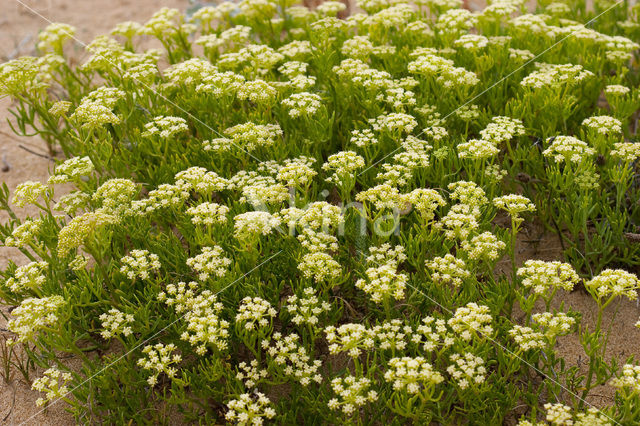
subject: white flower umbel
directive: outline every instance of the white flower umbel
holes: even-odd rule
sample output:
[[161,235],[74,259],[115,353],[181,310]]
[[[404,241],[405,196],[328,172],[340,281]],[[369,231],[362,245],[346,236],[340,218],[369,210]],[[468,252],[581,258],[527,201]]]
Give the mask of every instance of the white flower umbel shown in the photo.
[[625,364],[622,370],[622,374],[618,377],[611,380],[610,385],[618,389],[618,392],[626,396],[636,395],[640,395],[640,366],[631,364]]
[[13,292],[20,292],[24,290],[30,290],[37,291],[47,279],[43,271],[49,266],[48,262],[42,261],[37,262],[30,262],[29,264],[18,267],[12,276],[7,279],[5,285]]
[[626,142],[620,143],[615,143],[614,148],[610,153],[611,156],[620,160],[626,163],[630,163],[634,161],[640,157],[640,143]]
[[164,139],[173,137],[179,134],[188,132],[189,129],[186,120],[180,117],[162,116],[156,116],[153,120],[145,125],[145,132],[141,135],[146,136],[157,136]]
[[400,300],[404,299],[404,291],[409,277],[405,274],[397,272],[397,266],[392,263],[389,263],[378,266],[368,268],[365,272],[366,278],[360,279],[355,283],[355,286],[368,294],[373,302],[378,303],[387,303],[391,297],[396,300]]
[[372,330],[361,324],[350,323],[341,325],[337,328],[333,326],[329,326],[324,329],[329,347],[329,353],[334,354],[345,352],[352,358],[356,358],[361,354],[362,350],[369,350],[373,348],[374,344],[374,335]]
[[332,388],[337,397],[329,400],[328,407],[332,410],[340,410],[345,416],[351,416],[358,412],[363,406],[369,402],[375,402],[378,398],[377,392],[370,390],[371,384],[371,380],[363,377],[359,378],[350,375],[343,378],[342,377],[333,379],[331,383]]
[[326,253],[318,252],[313,252],[304,255],[301,262],[298,264],[298,268],[306,278],[313,278],[316,283],[326,282],[330,283],[340,277],[342,273],[342,267],[332,256]]
[[262,425],[265,419],[271,419],[276,416],[276,412],[271,406],[271,401],[263,393],[256,392],[252,394],[246,393],[241,395],[236,399],[230,400],[227,404],[228,411],[225,415],[226,420],[242,426],[257,425]]
[[291,118],[297,118],[301,117],[306,118],[314,116],[322,106],[321,99],[319,95],[307,92],[294,94],[282,101],[282,104],[288,109],[288,113]]
[[411,338],[412,343],[420,346],[422,350],[428,353],[445,349],[453,345],[455,341],[454,335],[448,327],[446,321],[442,318],[437,319],[431,316],[426,316],[418,326]]
[[509,331],[510,336],[523,352],[525,352],[534,349],[544,349],[547,344],[545,337],[541,332],[536,331],[529,327],[524,327],[519,325],[515,325]]
[[458,157],[462,159],[466,159],[481,160],[493,157],[499,153],[499,149],[491,142],[484,140],[472,139],[467,142],[463,143],[457,145]]
[[195,225],[200,225],[208,227],[218,224],[225,224],[227,221],[227,215],[229,211],[229,207],[220,204],[207,202],[203,202],[195,206],[187,208],[187,213],[191,218],[191,222]]
[[465,262],[461,259],[459,259],[450,254],[447,254],[443,257],[436,257],[429,261],[426,261],[426,265],[431,271],[431,277],[435,283],[446,285],[451,285],[455,287],[460,287],[465,279],[469,278],[471,274],[466,268]]
[[160,270],[161,266],[158,255],[150,253],[148,250],[131,250],[128,256],[123,257],[121,261],[124,265],[120,268],[120,272],[126,275],[130,280],[134,280],[137,278],[144,280],[149,279],[152,274],[156,273]]
[[393,384],[393,390],[396,392],[405,392],[409,394],[416,394],[421,393],[428,399],[433,396],[435,390],[435,386],[444,381],[444,377],[429,363],[422,357],[410,358],[412,357],[403,357],[389,359],[388,368],[384,375],[385,380]]
[[212,275],[220,278],[226,275],[228,267],[231,263],[230,259],[224,257],[224,250],[218,245],[211,247],[203,247],[202,252],[194,257],[187,259],[187,265],[195,270],[199,274],[198,276],[201,281],[206,281]]
[[326,179],[326,181],[335,184],[341,191],[341,195],[346,198],[355,185],[356,176],[355,172],[365,166],[365,162],[364,158],[352,151],[341,151],[328,157],[327,162],[323,164],[322,169],[331,173]]
[[447,369],[447,371],[451,376],[459,388],[463,390],[476,390],[485,383],[486,373],[485,363],[483,359],[469,352],[462,354],[455,353],[450,356],[452,363]]
[[42,224],[42,220],[40,219],[32,220],[34,219],[27,219],[13,230],[10,236],[5,239],[4,244],[8,247],[22,247],[32,245],[40,245],[36,240]]
[[614,297],[623,296],[631,300],[636,300],[638,297],[638,290],[640,286],[640,282],[636,275],[620,269],[615,270],[607,269],[585,283],[585,287],[596,299],[600,305],[600,303],[608,304]]
[[212,193],[226,189],[229,183],[225,178],[220,177],[217,173],[210,171],[202,167],[191,167],[175,174],[175,185],[183,191],[188,192],[192,191],[204,197],[209,197]]
[[30,204],[37,204],[39,198],[42,197],[47,203],[51,194],[51,190],[47,185],[34,181],[27,181],[20,184],[16,187],[12,201],[12,203],[19,207],[24,207]]
[[138,359],[137,363],[142,369],[150,371],[150,375],[147,380],[148,384],[153,387],[157,383],[159,374],[165,373],[171,379],[175,378],[177,373],[177,369],[171,365],[179,363],[182,359],[181,355],[177,354],[171,354],[178,348],[173,344],[169,344],[165,345],[161,343],[156,343],[158,344],[145,346],[142,351],[143,357]]
[[255,240],[260,236],[270,235],[275,228],[280,225],[280,220],[276,217],[267,212],[261,211],[253,211],[240,214],[234,217],[234,236],[244,242],[250,242]]
[[260,382],[268,377],[268,371],[265,369],[261,369],[257,360],[255,359],[248,363],[244,362],[240,362],[237,367],[237,372],[235,377],[243,382],[244,386],[249,389],[256,387]]
[[205,290],[197,294],[199,285],[195,282],[180,282],[176,285],[170,283],[164,291],[158,294],[158,300],[163,301],[169,306],[173,306],[176,312],[186,323],[186,330],[181,334],[180,338],[195,347],[195,353],[203,357],[209,348],[219,351],[227,349],[228,345],[227,340],[229,336],[229,322],[221,318],[220,313],[225,306],[218,301],[216,295],[209,290]]
[[128,213],[132,201],[136,196],[139,190],[137,185],[129,179],[122,179],[117,178],[110,179],[101,185],[92,195],[92,201],[99,203],[103,212],[118,217]]
[[316,294],[316,291],[311,287],[307,287],[303,291],[301,296],[293,295],[288,297],[284,309],[292,316],[291,321],[297,325],[307,325],[313,327],[317,326],[319,322],[319,318],[323,313],[328,312],[331,308],[331,304],[325,301],[320,300]]
[[28,298],[22,301],[20,305],[11,312],[12,319],[8,320],[7,327],[11,332],[18,334],[17,342],[27,342],[37,338],[37,334],[44,328],[57,328],[58,326],[60,308],[66,303],[62,296],[57,295],[43,298]]
[[280,375],[294,380],[298,382],[303,386],[307,386],[313,383],[318,384],[322,382],[322,375],[318,372],[323,363],[319,360],[312,360],[307,351],[299,336],[293,333],[283,337],[281,333],[277,332],[273,334],[273,346],[269,340],[262,341],[262,347],[267,353],[271,359],[271,367],[276,370],[275,375]]
[[425,222],[427,223],[434,219],[436,210],[440,207],[446,206],[446,202],[442,196],[434,189],[422,188],[416,188],[407,195],[407,199]]
[[125,336],[128,336],[132,334],[132,325],[134,321],[134,316],[130,314],[126,314],[115,308],[111,308],[108,312],[101,314],[99,317],[103,329],[100,334],[101,334],[103,338],[108,339],[117,335],[121,334]]
[[526,260],[524,266],[517,270],[517,275],[522,281],[522,285],[536,294],[543,295],[550,291],[554,292],[561,288],[567,291],[571,291],[576,283],[579,281],[579,276],[570,264],[556,261],[549,262],[538,260]]
[[482,139],[492,143],[497,146],[504,142],[508,142],[515,137],[525,135],[525,129],[521,120],[503,116],[497,116],[492,118],[491,122],[482,130],[480,132]]
[[554,314],[550,312],[543,312],[541,313],[537,313],[532,315],[531,319],[544,334],[547,339],[551,342],[551,346],[555,341],[557,336],[567,335],[571,332],[576,322],[576,319],[562,312],[556,313]]
[[589,159],[595,154],[595,150],[587,145],[588,144],[572,136],[558,136],[547,141],[551,144],[547,149],[543,151],[543,156],[552,158],[556,163],[581,163]]
[[46,394],[44,398],[38,398],[36,401],[36,406],[42,406],[50,402],[60,399],[65,399],[70,392],[67,383],[72,380],[72,374],[68,372],[62,372],[55,368],[50,368],[44,371],[43,376],[37,379],[32,383],[31,388],[32,389]]
[[271,324],[272,319],[276,316],[277,312],[268,301],[265,300],[258,297],[245,297],[242,300],[235,318],[236,324],[241,326],[245,330],[249,331],[267,327]]
[[372,332],[375,337],[376,344],[376,348],[386,351],[390,351],[394,354],[398,351],[403,351],[407,346],[409,340],[413,333],[412,327],[403,323],[400,319],[393,319],[392,320],[383,322],[382,324],[374,326]]
[[465,341],[470,341],[475,338],[480,340],[491,339],[494,331],[492,326],[493,318],[488,306],[483,305],[479,305],[473,302],[469,302],[466,306],[456,309],[453,317],[448,320],[448,324],[456,334],[460,338]]
[[546,403],[544,407],[546,411],[547,409],[546,420],[555,426],[573,426],[573,417],[571,411],[571,407],[560,403],[550,404],[552,403]]
[[608,134],[618,134],[622,132],[622,125],[621,121],[613,117],[609,116],[602,115],[600,116],[594,116],[583,120],[582,125],[596,132],[596,133],[605,135]]
[[497,260],[506,247],[505,243],[497,238],[493,233],[487,231],[474,237],[467,241],[463,241],[462,248],[470,259],[489,262]]
[[493,203],[496,207],[507,212],[511,217],[512,221],[518,224],[523,220],[520,215],[525,212],[536,212],[536,207],[528,198],[518,194],[509,194],[503,196],[494,198]]
[[68,159],[61,164],[57,165],[54,170],[54,174],[49,177],[48,182],[50,184],[59,184],[74,181],[79,181],[84,176],[90,175],[94,170],[94,166],[89,157],[73,157]]

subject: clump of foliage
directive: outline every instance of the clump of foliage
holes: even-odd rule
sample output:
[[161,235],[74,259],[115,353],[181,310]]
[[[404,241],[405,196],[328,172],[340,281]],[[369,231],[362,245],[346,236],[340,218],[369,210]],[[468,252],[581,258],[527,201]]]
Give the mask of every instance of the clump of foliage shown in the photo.
[[[11,218],[0,230],[4,246],[17,247],[29,260],[1,272],[0,299],[13,307],[7,326],[33,362],[47,370],[32,386],[43,393],[39,406],[64,401],[81,422],[159,423],[178,413],[187,422],[249,424],[377,424],[498,424],[510,419],[521,424],[587,425],[634,424],[640,421],[640,369],[631,358],[623,365],[604,356],[611,328],[602,322],[605,309],[620,298],[637,299],[638,246],[624,236],[635,231],[640,219],[634,117],[640,103],[637,66],[638,10],[600,0],[590,12],[578,1],[540,2],[531,14],[521,0],[496,0],[478,13],[462,9],[460,0],[423,0],[412,3],[361,0],[359,12],[342,19],[346,5],[329,0],[312,11],[291,1],[247,0],[204,7],[187,16],[165,7],[144,24],[125,22],[86,45],[87,59],[78,65],[65,54],[75,29],[52,23],[40,34],[39,57],[23,57],[0,65],[0,94],[12,97],[16,133],[38,135],[65,155],[46,182],[24,182],[11,197],[5,184],[0,203]],[[519,232],[534,221],[562,238],[565,260],[516,262]],[[580,286],[592,295],[596,324],[586,324],[558,298]],[[574,333],[589,359],[586,370],[569,364],[558,349],[558,339]],[[587,399],[594,387],[608,384],[617,387],[615,403],[594,408]],[[14,209],[35,204],[39,214],[20,221]],[[81,369],[68,369],[63,354],[72,354],[83,362]],[[159,49],[139,50],[142,38],[154,40]],[[506,273],[495,265],[503,259],[511,264]]]

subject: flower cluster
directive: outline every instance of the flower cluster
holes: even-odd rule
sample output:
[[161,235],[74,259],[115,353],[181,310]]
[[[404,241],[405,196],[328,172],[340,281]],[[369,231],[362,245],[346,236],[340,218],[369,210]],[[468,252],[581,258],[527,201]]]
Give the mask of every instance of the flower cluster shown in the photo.
[[224,417],[231,422],[236,422],[240,425],[258,425],[263,424],[264,419],[271,419],[276,416],[276,412],[271,406],[271,401],[263,393],[257,392],[253,395],[246,393],[241,395],[236,399],[230,400],[227,404],[228,410]]
[[104,313],[99,316],[103,330],[101,334],[103,338],[108,339],[119,334],[126,336],[132,335],[132,325],[134,321],[134,316],[131,314],[126,314],[115,308],[111,308],[108,312]]
[[259,366],[258,361],[254,359],[249,364],[243,361],[239,363],[237,369],[238,371],[235,377],[243,382],[244,386],[250,389],[256,387],[261,380],[265,379],[268,375],[268,371],[264,369],[260,369]]
[[310,117],[316,114],[317,110],[321,108],[322,104],[320,96],[309,92],[300,93],[294,94],[282,101],[282,104],[288,108],[289,116],[293,118],[304,117]]
[[462,249],[466,252],[470,259],[478,260],[491,261],[497,260],[499,257],[501,252],[505,250],[506,244],[490,232],[484,232],[462,243]]
[[49,188],[40,182],[28,181],[18,185],[15,190],[12,202],[19,207],[24,207],[25,205],[37,203],[38,199],[42,196],[46,200],[49,196]]
[[177,354],[171,354],[178,348],[173,344],[169,344],[165,345],[161,343],[156,343],[158,344],[145,346],[142,351],[143,357],[138,359],[137,363],[143,370],[149,370],[152,374],[148,377],[147,381],[150,386],[155,386],[158,382],[158,376],[164,372],[171,380],[176,377],[177,369],[171,365],[179,363],[182,359],[181,355]]
[[620,269],[615,270],[607,269],[585,283],[585,287],[599,300],[621,296],[627,297],[630,300],[636,300],[638,296],[638,290],[640,287],[640,282],[636,275]]
[[410,394],[415,394],[422,392],[429,394],[433,393],[433,387],[444,381],[444,377],[439,372],[435,371],[432,365],[427,362],[423,357],[409,358],[411,357],[404,357],[402,358],[393,358],[389,361],[387,370],[384,375],[385,380],[393,383],[393,389],[396,391],[405,391]]
[[235,318],[236,324],[241,324],[242,327],[247,330],[252,330],[267,327],[270,323],[271,319],[276,316],[277,312],[268,301],[257,297],[245,297],[242,300]]
[[123,265],[120,269],[120,272],[126,275],[128,279],[133,280],[137,278],[144,280],[149,278],[151,274],[159,271],[161,267],[158,255],[151,253],[147,250],[132,250],[129,254],[121,259]]
[[526,351],[534,349],[542,349],[546,347],[546,341],[543,334],[534,330],[529,327],[524,327],[516,324],[509,332],[509,334],[522,351]]
[[555,291],[562,288],[570,292],[580,279],[578,275],[571,265],[556,261],[549,262],[537,260],[526,260],[524,266],[517,270],[517,276],[522,279],[522,285],[539,295],[543,295],[550,290]]
[[447,254],[443,257],[436,257],[426,262],[426,266],[431,270],[431,277],[435,282],[440,284],[451,285],[455,287],[460,287],[465,279],[469,278],[471,274],[466,268],[466,265],[464,261],[450,254]]
[[483,305],[479,305],[471,301],[464,307],[457,308],[453,316],[449,319],[448,324],[455,333],[463,340],[468,341],[476,337],[480,339],[490,338],[494,332],[492,325],[493,318],[487,306]]
[[367,350],[372,348],[374,344],[374,335],[372,331],[361,324],[349,323],[351,324],[344,324],[339,327],[329,326],[325,328],[326,339],[329,344],[329,349],[330,353],[335,354],[341,352],[347,352],[349,356],[354,358],[359,356],[363,349]]
[[306,287],[303,292],[302,296],[293,295],[288,297],[286,301],[285,310],[292,316],[291,321],[298,325],[305,324],[312,326],[316,326],[319,322],[319,316],[325,312],[327,312],[331,309],[331,305],[328,302],[319,300],[314,289],[311,287]]
[[622,374],[620,377],[616,378],[611,381],[611,385],[619,389],[619,391],[623,392],[627,394],[640,394],[640,366],[629,364],[625,364],[623,367]]
[[195,270],[199,274],[198,276],[201,281],[206,281],[212,275],[220,278],[226,275],[227,271],[227,267],[231,264],[231,260],[224,256],[224,250],[218,245],[211,247],[203,247],[200,254],[199,254],[194,257],[187,259],[187,265]]
[[246,241],[250,241],[261,235],[268,235],[279,226],[280,220],[267,212],[257,211],[240,214],[234,217],[234,234],[239,240]]
[[169,306],[173,306],[175,310],[187,324],[186,329],[181,335],[181,340],[187,341],[196,348],[195,352],[199,355],[204,355],[210,346],[221,351],[227,348],[229,322],[219,317],[224,305],[218,301],[216,295],[209,290],[205,290],[197,294],[198,286],[197,282],[180,282],[176,284],[168,284],[166,289],[158,294],[158,300],[162,301]]
[[355,411],[369,402],[374,402],[378,399],[378,395],[376,391],[370,390],[371,382],[368,378],[359,378],[351,376],[337,378],[332,380],[331,387],[338,398],[332,398],[328,403],[328,407],[332,410],[341,410],[345,415],[349,416],[353,415]]
[[207,202],[203,202],[195,206],[187,208],[187,212],[191,217],[191,222],[195,225],[202,225],[208,227],[217,224],[223,224],[227,222],[227,215],[229,211],[229,207],[220,204]]
[[513,220],[517,221],[521,220],[520,215],[525,212],[535,212],[536,208],[534,204],[527,198],[521,195],[515,194],[504,195],[493,199],[493,204],[498,208],[506,211],[511,216]]
[[447,367],[447,371],[455,381],[457,385],[463,390],[469,389],[474,389],[480,386],[485,382],[487,370],[485,368],[483,359],[471,353],[467,352],[462,355],[457,353],[453,354],[450,358],[453,363]]
[[622,132],[622,123],[617,119],[612,116],[595,116],[585,119],[582,123],[582,125],[600,134],[616,134]]
[[143,136],[153,136],[157,135],[161,138],[170,138],[178,134],[188,132],[188,126],[186,120],[180,117],[158,116],[153,119],[153,121],[145,124],[145,132],[143,132]]
[[275,124],[256,124],[252,122],[236,125],[225,130],[224,133],[229,136],[236,147],[250,151],[252,151],[260,147],[269,146],[273,145],[278,137],[282,135],[283,133],[279,125]]
[[365,274],[366,278],[360,279],[354,285],[368,294],[375,303],[388,302],[390,298],[401,301],[404,297],[404,292],[408,279],[407,274],[397,272],[400,263],[406,256],[403,252],[403,246],[398,246],[392,250],[388,244],[383,246],[371,248],[372,253],[367,259],[368,263],[373,265],[365,270]]
[[77,181],[84,176],[90,175],[94,170],[94,166],[89,157],[85,156],[86,157],[73,157],[56,166],[53,174],[49,177],[48,182],[50,184],[59,184],[68,182]]
[[97,211],[95,212],[88,212],[80,216],[75,217],[59,232],[58,237],[57,252],[59,257],[64,257],[84,244],[86,240],[97,232],[102,228],[117,222],[117,218],[112,215],[103,212]]
[[342,266],[332,257],[329,254],[321,252],[311,252],[304,255],[301,261],[298,265],[298,268],[306,278],[313,278],[316,283],[334,280],[342,274]]
[[318,384],[322,382],[322,375],[318,372],[323,363],[319,360],[312,360],[306,349],[302,344],[298,335],[293,333],[285,336],[278,332],[273,334],[274,345],[270,347],[270,343],[267,339],[262,342],[262,347],[273,360],[278,369],[286,376],[298,381],[303,386],[307,386],[314,382]]
[[326,180],[341,188],[343,188],[349,191],[352,189],[355,179],[355,172],[365,166],[365,159],[353,151],[341,151],[328,157],[327,162],[321,167],[326,171],[332,171],[332,173]]
[[4,244],[8,247],[24,247],[32,244],[36,244],[36,238],[42,225],[42,220],[38,219],[34,220],[28,219],[14,229],[9,237],[5,238]]
[[49,326],[55,327],[59,325],[59,310],[66,303],[62,296],[57,295],[43,298],[28,298],[22,301],[20,305],[11,312],[13,318],[8,321],[7,328],[18,335],[17,342],[26,342],[32,340],[37,337],[38,332],[42,329]]
[[28,264],[17,268],[12,277],[7,280],[5,284],[12,292],[19,292],[28,289],[34,290],[40,288],[46,279],[44,271],[48,266],[48,262],[42,261],[38,262],[31,262]]
[[558,136],[549,140],[550,146],[543,151],[543,155],[551,158],[558,163],[581,163],[591,156],[595,154],[595,150],[587,145],[588,144],[572,136]]
[[62,372],[55,368],[50,368],[44,371],[43,376],[35,380],[34,381],[31,386],[32,389],[46,394],[44,398],[39,398],[35,401],[37,406],[42,406],[50,402],[67,397],[70,391],[67,385],[72,379],[72,374],[68,372]]
[[102,212],[118,217],[128,212],[130,208],[131,202],[137,194],[138,189],[133,181],[126,179],[119,179],[117,178],[108,180],[95,190],[92,196],[92,200],[100,204]]

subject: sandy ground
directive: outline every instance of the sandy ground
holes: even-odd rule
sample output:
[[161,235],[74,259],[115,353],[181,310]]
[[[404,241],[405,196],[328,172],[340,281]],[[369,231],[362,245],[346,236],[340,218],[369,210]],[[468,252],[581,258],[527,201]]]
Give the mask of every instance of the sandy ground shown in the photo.
[[[116,23],[127,20],[143,22],[156,10],[164,6],[185,9],[189,4],[187,0],[113,0],[108,2],[95,0],[4,0],[0,17],[0,59],[5,60],[33,53],[38,30],[43,28],[51,22],[65,22],[77,27],[76,37],[85,44],[95,36],[109,31]],[[10,116],[7,111],[11,106],[9,99],[1,99],[0,104],[0,178],[12,190],[20,183],[26,180],[46,180],[52,164],[50,160],[29,152],[25,149],[46,155],[46,148],[40,140],[33,138],[20,138],[13,135],[6,121]],[[66,425],[74,423],[72,417],[64,409],[64,404],[57,404],[45,411],[40,410],[34,405],[39,393],[30,390],[30,386],[15,370],[10,385],[0,379],[0,424]],[[622,361],[633,354],[640,359],[640,330],[634,327],[640,312],[636,302],[621,301],[610,339],[607,355]],[[520,235],[518,263],[530,258],[549,260],[561,260],[561,251],[556,237],[542,233],[535,227],[529,227]],[[593,324],[595,314],[594,303],[584,291],[579,290],[564,295],[561,300],[567,308],[582,312],[584,324]],[[569,364],[585,368],[585,355],[575,336],[570,336],[559,341],[559,350]],[[595,405],[607,405],[612,403],[613,389],[604,385],[587,399]],[[26,260],[14,249],[0,248],[0,267],[5,268],[9,259],[21,265]],[[603,324],[609,325],[616,306],[612,306]],[[27,209],[18,209],[19,215],[23,217],[35,213]],[[0,331],[0,350],[5,336]],[[0,212],[0,222],[7,219]],[[0,330],[5,326],[1,320]],[[76,50],[82,52],[80,44]]]

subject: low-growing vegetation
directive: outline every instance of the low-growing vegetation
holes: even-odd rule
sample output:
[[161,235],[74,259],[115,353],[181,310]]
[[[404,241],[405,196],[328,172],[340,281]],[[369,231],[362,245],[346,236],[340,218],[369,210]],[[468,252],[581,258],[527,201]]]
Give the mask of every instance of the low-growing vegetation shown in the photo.
[[[358,1],[359,11],[346,16],[345,4],[328,0],[312,10],[289,1],[242,0],[182,12],[162,8],[147,23],[125,22],[86,45],[86,58],[79,63],[68,55],[70,45],[79,43],[71,26],[51,23],[39,36],[39,57],[22,57],[0,65],[0,95],[11,97],[14,131],[20,135],[37,135],[62,156],[46,182],[29,181],[0,193],[0,206],[12,219],[0,226],[3,245],[18,248],[28,260],[0,272],[0,300],[13,307],[7,322],[13,337],[2,349],[5,359],[23,352],[20,371],[42,395],[37,405],[66,404],[80,422],[114,424],[200,423],[263,424],[408,424],[631,425],[640,423],[640,367],[633,358],[621,360],[604,356],[613,326],[603,322],[604,313],[622,299],[637,300],[639,251],[636,230],[640,219],[637,128],[639,7],[599,0],[592,11],[578,0],[540,1],[531,14],[522,0],[495,0],[478,13],[462,8],[461,0]],[[559,236],[563,259],[517,261],[518,235],[530,223]],[[585,291],[592,297],[593,325],[561,301],[570,291]],[[584,369],[567,362],[556,343],[573,334],[586,354]],[[594,388],[605,385],[616,388],[614,403],[594,406],[589,397]],[[21,221],[15,210],[34,204],[39,213]],[[81,368],[68,368],[68,354],[80,361]]]

